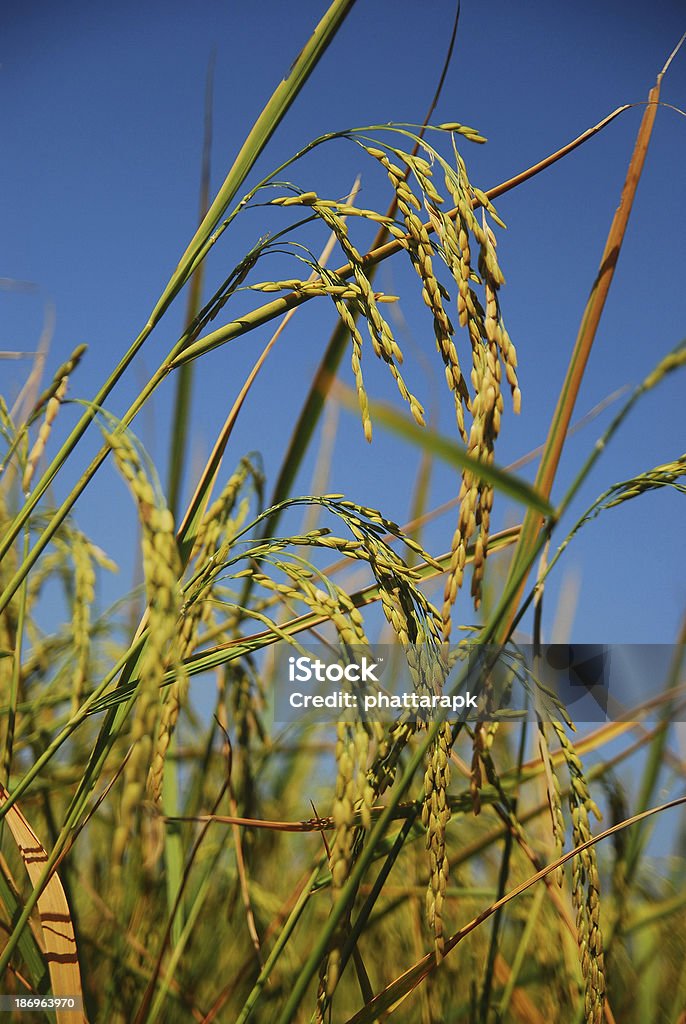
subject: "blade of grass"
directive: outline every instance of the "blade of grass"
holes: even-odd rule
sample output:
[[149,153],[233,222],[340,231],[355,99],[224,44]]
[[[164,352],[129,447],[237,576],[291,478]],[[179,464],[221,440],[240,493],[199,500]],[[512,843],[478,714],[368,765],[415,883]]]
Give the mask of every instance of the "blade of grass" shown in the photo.
[[[167,496],[168,507],[177,521],[189,441],[189,425],[194,368],[191,363],[181,368],[177,377],[172,410],[172,429],[170,445]],[[181,888],[183,869],[183,849],[180,835],[173,825],[164,831],[164,853],[167,911],[172,920],[171,943],[175,948],[181,940],[184,924],[184,903],[178,907],[178,913],[173,914],[175,895]],[[211,51],[206,74],[204,110],[204,127],[201,160],[198,221],[200,225],[209,211],[210,198],[214,73],[216,58],[216,47]],[[166,815],[178,814],[179,808],[179,782],[180,766],[173,764],[163,773],[162,788],[162,807]],[[202,262],[191,278],[188,294],[185,331],[189,331],[201,308],[205,266]],[[178,742],[176,729],[170,739],[168,756],[172,757]]]
[[[535,511],[541,516],[551,516],[553,510],[547,499],[527,483],[493,464],[487,464],[467,454],[465,447],[450,438],[427,428],[421,428],[410,418],[393,407],[382,403],[370,402],[369,407],[371,418],[392,433],[460,470],[468,469],[479,478],[489,483],[505,495]],[[338,385],[337,390],[344,398],[344,404],[356,408],[356,401],[350,389],[345,389]]]
[[379,898],[392,869],[413,827],[416,817],[420,812],[418,807],[416,814],[409,816],[398,833],[388,854],[381,868],[378,873],[361,909],[356,918],[341,952],[341,963],[340,970],[342,975],[349,958],[353,955],[376,902]]
[[[422,514],[412,518],[401,526],[401,530],[405,534],[413,536],[415,540],[419,540],[414,531],[433,521],[454,508],[459,504],[459,497],[454,497]],[[628,385],[616,390],[610,395],[595,406],[574,423],[570,429],[570,436],[580,430],[620,397],[626,393]],[[504,467],[505,471],[512,473],[532,462],[543,450],[543,444],[515,460]],[[345,557],[326,569],[327,575],[331,575],[342,570],[350,565],[350,559]],[[387,541],[391,540],[390,534],[383,538]]]
[[[27,580],[24,580],[20,591],[18,612],[15,633],[15,648],[13,654],[13,662],[7,716],[7,723],[3,761],[3,777],[9,786],[16,724],[17,707],[21,674],[21,662],[26,615],[27,593]],[[24,535],[23,554],[25,558],[29,548],[29,529],[27,524]],[[2,821],[0,821],[0,838],[2,835]]]
[[[516,793],[511,799],[503,792],[503,814],[510,826],[505,836],[498,878],[498,898],[502,898],[506,892],[512,857],[513,844],[515,837],[523,844],[524,834],[517,816],[517,798]],[[503,911],[499,910],[493,917],[491,934],[480,1003],[480,1012],[482,1024],[487,1024],[491,1003],[491,996],[496,963],[499,953],[499,941],[503,915]],[[522,724],[516,769],[519,784],[520,783],[526,741],[527,725],[526,720]]]
[[[169,458],[169,473],[167,493],[168,505],[176,520],[188,443],[188,424],[191,404],[193,369],[189,363],[178,372],[172,410],[172,429]],[[202,151],[199,197],[199,225],[208,213],[211,170],[214,70],[216,61],[216,47],[210,56],[206,76],[204,115],[204,131]],[[186,330],[193,323],[200,309],[205,265],[201,264],[192,279],[188,295],[186,318]]]
[[245,1001],[235,1024],[245,1024],[251,1015],[255,1005],[264,988],[269,977],[275,965],[286,946],[301,916],[310,897],[314,891],[314,887],[326,858],[321,858],[303,888],[260,973],[251,991]]
[[[171,943],[174,931],[174,921],[182,906],[183,893],[189,881],[191,869],[201,848],[208,831],[209,823],[205,823],[201,829],[193,845],[186,863],[182,871],[178,887],[174,893],[167,924],[156,960],[133,1024],[140,1024],[149,1019],[153,1021],[157,1018],[168,992],[173,970],[169,970],[164,974],[159,992],[151,1009],[157,983],[162,971],[163,960],[167,945]],[[195,895],[194,916],[199,913],[207,890],[207,883],[221,855],[221,848],[206,868],[206,873],[199,890]],[[181,930],[181,934],[172,949],[171,960],[177,962],[181,955],[185,944],[190,937],[192,925],[192,916]],[[227,775],[214,802],[213,813],[217,810],[229,786],[229,776]]]
[[[50,987],[50,977],[46,967],[41,948],[31,926],[22,933],[18,948],[25,965],[33,992],[40,994],[48,994]],[[9,922],[15,921],[21,911],[21,904],[18,890],[12,879],[7,865],[4,858],[0,858],[0,899]],[[6,927],[4,920],[2,926],[3,933]]]
[[[656,114],[662,77],[668,65],[664,66],[649,94],[617,209],[610,228],[597,275],[584,311],[579,330],[553,416],[535,482],[535,488],[545,498],[550,498],[554,481],[576,401],[612,281],[646,156]],[[523,559],[530,555],[542,527],[542,517],[531,507],[527,513],[515,551],[510,572],[510,580],[521,567]],[[526,573],[511,603],[511,610],[503,625],[501,638],[508,634],[526,582]]]
[[539,888],[534,894],[531,906],[528,913],[525,924],[512,961],[510,973],[498,1005],[496,1013],[500,1018],[504,1018],[506,1014],[515,989],[516,983],[535,930],[545,894],[544,888]]

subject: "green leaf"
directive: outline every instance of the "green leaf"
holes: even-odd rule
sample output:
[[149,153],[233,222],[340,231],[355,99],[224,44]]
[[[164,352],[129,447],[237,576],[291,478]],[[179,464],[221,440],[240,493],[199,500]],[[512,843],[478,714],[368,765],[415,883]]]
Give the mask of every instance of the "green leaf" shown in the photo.
[[451,465],[463,470],[468,470],[503,493],[543,515],[550,517],[553,513],[552,506],[526,482],[493,464],[487,464],[468,455],[464,447],[450,438],[430,429],[419,427],[412,419],[386,404],[371,402],[370,407],[370,415],[375,423],[382,426],[403,439]]

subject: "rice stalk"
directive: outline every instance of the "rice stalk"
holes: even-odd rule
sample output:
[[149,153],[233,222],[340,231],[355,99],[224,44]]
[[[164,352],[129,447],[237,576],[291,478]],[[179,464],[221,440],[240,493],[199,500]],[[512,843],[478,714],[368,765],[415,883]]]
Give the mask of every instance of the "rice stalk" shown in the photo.
[[[456,168],[450,167],[426,142],[421,143],[428,156],[444,170],[445,183],[457,207],[456,223],[439,210],[443,200],[434,184],[432,162],[389,145],[384,150],[352,132],[351,136],[385,169],[395,192],[394,202],[403,219],[402,227],[384,217],[386,229],[400,240],[421,280],[423,299],[432,312],[437,347],[443,358],[448,386],[454,394],[458,427],[470,454],[486,465],[491,463],[504,405],[500,392],[501,360],[511,391],[515,412],[519,411],[521,399],[516,372],[517,354],[503,323],[497,293],[504,280],[495,254],[496,238],[485,216],[504,227],[487,194],[471,186],[464,161],[455,148]],[[271,201],[280,206],[305,206],[324,221],[338,239],[356,284],[355,303],[368,325],[375,354],[386,361],[418,425],[425,423],[422,406],[407,387],[396,366],[403,356],[386,321],[381,316],[359,252],[350,240],[348,229],[332,201],[324,201],[313,191]],[[451,632],[451,610],[462,582],[465,547],[478,526],[479,537],[472,581],[472,596],[478,609],[487,550],[493,493],[476,475],[463,474],[460,517],[453,541],[453,563],[444,593],[443,632],[447,639]],[[369,402],[362,372],[363,338],[357,326],[355,312],[347,308],[347,299],[333,289],[346,285],[330,272],[322,273],[320,289],[329,291],[352,342],[352,366],[365,435],[371,441],[372,429]],[[438,250],[458,285],[458,320],[467,329],[472,353],[474,398],[470,398],[454,342],[454,330],[443,305],[449,295],[436,276],[432,259]],[[408,184],[406,172],[389,158],[388,152],[402,160],[416,178],[439,243],[436,251],[417,213],[422,204]],[[472,269],[470,237],[478,244],[478,274]],[[483,284],[485,313],[472,283]],[[460,125],[457,130],[476,141],[482,138]],[[468,437],[464,413],[472,413],[473,421]],[[275,285],[302,288],[303,282],[285,281]],[[474,214],[474,206],[482,206],[481,225]],[[394,131],[417,138],[411,133],[397,127]]]
[[[113,836],[112,858],[115,869],[120,869],[145,787],[145,777],[150,767],[153,754],[153,738],[157,732],[160,709],[159,691],[163,681],[167,660],[171,655],[177,681],[183,681],[184,674],[181,663],[173,648],[181,604],[179,584],[180,568],[172,514],[159,501],[145,471],[138,451],[125,432],[113,432],[105,436],[113,451],[118,469],[125,480],[137,505],[141,534],[142,556],[148,606],[148,639],[142,653],[139,684],[131,729],[131,751],[124,770],[124,788],[121,801],[118,825]],[[158,773],[153,778],[153,788],[160,777]]]
[[[587,1024],[602,1024],[606,981],[605,983],[603,940],[600,924],[600,882],[595,847],[590,845],[574,858],[572,866],[572,898],[577,911],[577,930],[581,968],[585,986],[584,1009]],[[571,785],[569,796],[574,847],[581,846],[591,840],[590,813],[601,819],[601,814],[590,794],[581,762],[561,722],[552,719],[551,725],[558,738],[569,773]]]
[[91,609],[95,599],[95,587],[96,577],[93,558],[90,545],[83,535],[78,532],[73,532],[71,538],[74,569],[74,594],[72,618],[73,635],[76,658],[75,672],[73,681],[72,714],[77,711],[82,702],[86,683],[89,676],[89,665],[91,649]]
[[62,377],[52,397],[48,400],[44,418],[35,441],[29,453],[22,481],[22,487],[25,493],[29,492],[32,479],[37,465],[45,450],[46,444],[51,432],[53,424],[66,393],[68,381],[67,377]]

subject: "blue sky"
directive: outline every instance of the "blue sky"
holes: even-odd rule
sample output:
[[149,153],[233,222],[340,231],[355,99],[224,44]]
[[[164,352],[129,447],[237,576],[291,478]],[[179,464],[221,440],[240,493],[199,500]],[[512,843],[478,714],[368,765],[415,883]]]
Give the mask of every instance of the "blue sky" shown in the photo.
[[[35,349],[47,300],[54,303],[57,316],[47,375],[83,340],[91,347],[70,388],[71,397],[89,398],[137,334],[195,228],[205,72],[212,47],[216,48],[213,191],[219,186],[248,129],[326,7],[320,2],[240,4],[225,2],[28,3],[7,6],[2,13],[3,150],[0,159],[4,203],[1,277],[35,283],[36,291],[1,290],[0,350]],[[473,182],[487,189],[558,148],[623,103],[643,101],[684,26],[677,3],[494,3],[464,3],[455,56],[435,119],[467,122],[489,136],[487,147],[462,146]],[[519,354],[523,404],[519,420],[507,409],[496,457],[502,466],[542,442],[615,207],[641,115],[635,107],[575,154],[496,203],[509,231],[500,235],[499,256],[508,282],[502,292],[503,313]],[[661,109],[617,273],[577,407],[579,416],[620,386],[637,383],[686,333],[683,167],[686,161],[686,121],[677,112]],[[359,1],[256,168],[250,184],[321,132],[385,121],[421,121],[434,90],[455,13],[451,2]],[[550,595],[549,620],[562,587],[579,584],[573,634],[586,642],[670,642],[685,606],[683,516],[677,495],[660,492],[606,514],[585,530],[567,556]],[[296,415],[334,322],[330,305],[310,303],[288,326],[250,396],[226,454],[225,474],[251,449],[259,448],[272,486]],[[341,410],[327,487],[405,521],[418,456],[378,429],[368,447],[356,418]],[[608,486],[684,451],[683,378],[675,377],[640,405],[596,468],[576,507],[578,512]],[[271,333],[269,325],[204,359],[196,371],[191,448],[194,468],[201,464],[249,368]],[[377,277],[380,288],[401,293],[409,380],[446,433],[454,426],[428,319],[412,277],[394,260]],[[78,522],[123,565],[124,576],[110,597],[130,578],[135,536],[133,509],[112,469],[106,465],[76,508]],[[339,142],[314,154],[289,174],[303,187],[337,198],[362,174],[361,204],[386,209],[386,183],[355,146]],[[162,322],[109,402],[111,411],[121,413],[178,337],[184,302]],[[217,283],[264,231],[280,222],[259,209],[239,218],[212,255],[208,283]],[[167,384],[134,425],[165,477],[172,388]],[[608,411],[567,444],[557,497],[608,420]],[[663,84],[662,101],[686,109],[686,52],[680,53]],[[454,525],[451,515],[434,524],[424,538],[434,553],[448,548]],[[55,497],[64,494],[98,441],[96,430],[56,486]],[[431,497],[435,505],[456,493],[455,474],[436,466]],[[368,361],[368,386],[374,398],[394,397],[387,375]],[[15,394],[29,363],[2,363],[4,393]],[[517,509],[499,500],[495,526],[514,521]],[[62,410],[53,445],[78,415],[74,407]],[[295,489],[308,492],[314,463],[310,458]],[[457,618],[474,621],[465,595]],[[274,275],[296,276],[300,269],[275,266]],[[256,278],[272,277],[268,262]],[[347,363],[340,376],[352,383]]]

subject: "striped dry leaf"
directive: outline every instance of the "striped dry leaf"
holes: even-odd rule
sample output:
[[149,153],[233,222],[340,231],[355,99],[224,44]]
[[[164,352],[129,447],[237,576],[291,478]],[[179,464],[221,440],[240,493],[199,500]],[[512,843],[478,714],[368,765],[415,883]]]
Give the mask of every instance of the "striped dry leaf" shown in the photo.
[[[51,981],[52,995],[56,997],[74,997],[82,1001],[83,997],[77,945],[71,913],[65,894],[57,872],[53,872],[38,898],[37,905],[42,930],[44,955],[47,962]],[[44,868],[48,860],[48,854],[16,803],[7,811],[5,820],[15,842],[30,881],[34,887],[39,886]],[[67,1024],[76,1020],[86,1021],[85,1014],[58,1008],[55,1012],[57,1024]],[[0,783],[0,808],[4,805],[10,794]]]

